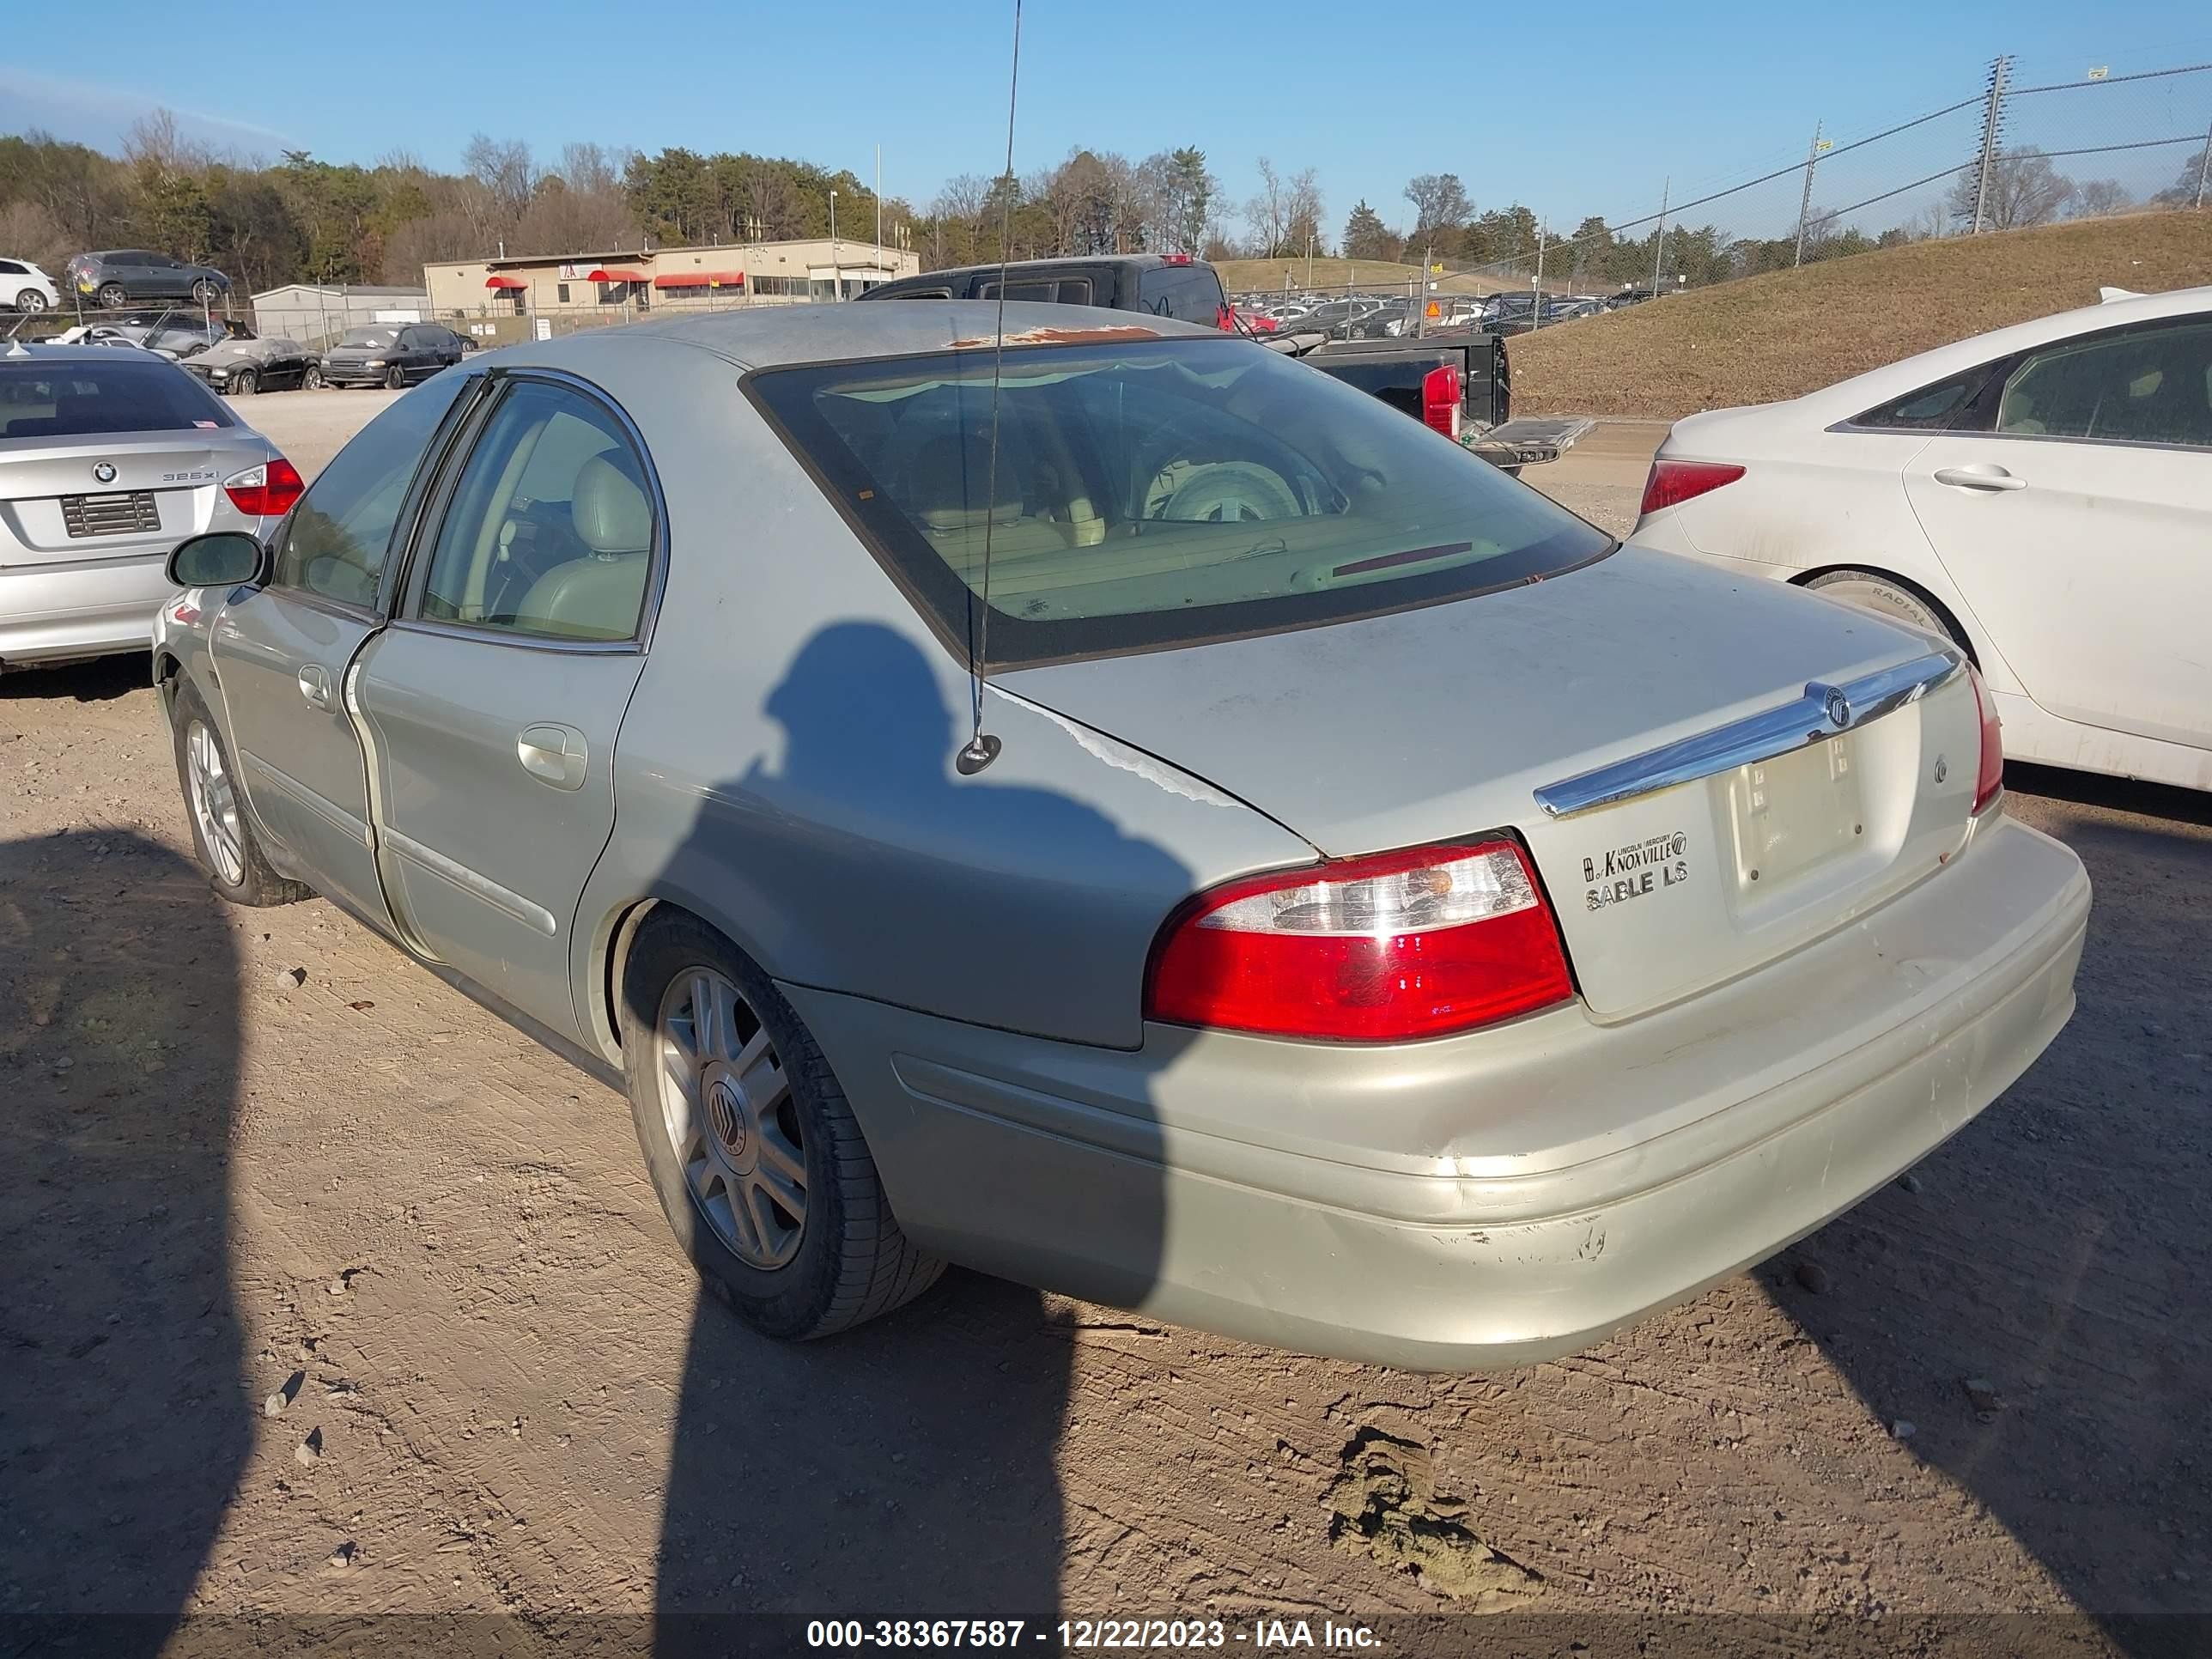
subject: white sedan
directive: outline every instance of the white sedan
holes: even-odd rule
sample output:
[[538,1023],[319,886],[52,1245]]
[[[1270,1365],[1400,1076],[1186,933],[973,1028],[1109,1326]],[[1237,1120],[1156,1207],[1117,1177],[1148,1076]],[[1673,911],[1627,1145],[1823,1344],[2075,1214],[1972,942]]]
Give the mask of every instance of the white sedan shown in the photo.
[[2130,295],[1940,348],[1787,403],[1704,413],[1679,422],[1656,453],[1633,539],[1742,572],[1798,583],[1947,636],[1972,653],[1995,697],[2009,757],[2212,789],[2212,286],[2148,296]]

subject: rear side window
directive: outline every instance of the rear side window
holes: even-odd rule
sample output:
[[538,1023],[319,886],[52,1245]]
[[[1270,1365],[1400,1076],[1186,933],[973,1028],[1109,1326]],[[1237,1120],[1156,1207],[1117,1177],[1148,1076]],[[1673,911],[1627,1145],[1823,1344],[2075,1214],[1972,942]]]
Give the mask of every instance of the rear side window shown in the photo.
[[1149,313],[1210,326],[1218,325],[1226,303],[1218,275],[1209,268],[1189,266],[1162,266],[1145,270],[1139,282],[1139,309]]
[[166,362],[118,350],[111,360],[61,364],[0,362],[0,438],[46,439],[136,432],[227,428],[238,424],[223,404],[191,377]]
[[[1004,296],[1010,301],[1021,301],[1088,305],[1093,303],[1093,285],[1088,277],[1074,276],[1057,278],[1017,279],[1006,283]],[[994,301],[1000,296],[1000,283],[994,279],[981,285],[977,297]]]
[[1005,667],[1308,626],[1462,598],[1566,570],[1610,550],[1605,535],[1407,416],[1262,347],[1223,337],[1019,349],[1006,354],[993,468],[992,354],[983,351],[756,373],[745,382],[884,564],[950,642],[965,641],[989,549],[989,662]]
[[651,568],[655,519],[643,465],[609,411],[594,400],[565,386],[524,381],[510,387],[487,422],[455,488],[432,551],[419,608],[422,617],[502,633],[556,640],[611,641],[630,639],[637,630]]
[[1996,425],[2000,434],[2212,447],[2212,321],[2191,319],[2187,322],[2138,329],[2049,349],[2029,356],[2006,380]]
[[1990,430],[1993,411],[1993,397],[2002,368],[2002,362],[1982,364],[1911,392],[1854,417],[1851,425],[1874,428],[1958,432]]

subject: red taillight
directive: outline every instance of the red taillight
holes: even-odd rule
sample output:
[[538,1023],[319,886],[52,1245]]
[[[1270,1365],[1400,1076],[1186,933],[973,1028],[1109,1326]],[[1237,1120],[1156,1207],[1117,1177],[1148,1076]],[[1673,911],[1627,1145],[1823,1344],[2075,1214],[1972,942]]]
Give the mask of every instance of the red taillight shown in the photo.
[[1980,749],[1975,793],[1972,811],[1977,817],[1998,799],[2002,792],[2004,760],[2000,722],[1992,696],[1987,690],[1979,674],[1970,664],[1968,671],[1977,702],[1980,727]]
[[264,465],[246,470],[224,479],[222,486],[231,502],[243,514],[256,517],[282,517],[304,491],[304,483],[294,465],[281,456]]
[[1512,842],[1496,841],[1378,855],[1239,880],[1200,895],[1168,922],[1154,953],[1145,999],[1147,1019],[1285,1036],[1359,1042],[1406,1041],[1467,1030],[1565,1000],[1573,992],[1555,923],[1525,856]]
[[1739,465],[1655,459],[1648,477],[1639,512],[1644,515],[1682,502],[1741,478],[1747,470]]
[[1188,252],[1175,252],[1162,255],[1161,258],[1163,265],[1190,265],[1193,262],[1193,257]]
[[1446,364],[1429,371],[1422,380],[1423,419],[1429,427],[1455,441],[1460,438],[1462,414],[1462,378],[1459,368]]

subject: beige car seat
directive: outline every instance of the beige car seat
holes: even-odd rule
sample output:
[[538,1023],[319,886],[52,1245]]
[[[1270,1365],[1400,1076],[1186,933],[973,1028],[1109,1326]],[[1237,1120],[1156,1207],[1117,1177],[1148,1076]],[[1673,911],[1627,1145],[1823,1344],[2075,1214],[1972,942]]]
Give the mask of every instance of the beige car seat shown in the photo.
[[516,626],[528,631],[563,637],[605,640],[627,640],[636,629],[650,564],[653,514],[644,489],[626,467],[610,459],[610,453],[592,457],[579,470],[571,497],[571,522],[590,555],[555,566],[533,583],[516,610]]

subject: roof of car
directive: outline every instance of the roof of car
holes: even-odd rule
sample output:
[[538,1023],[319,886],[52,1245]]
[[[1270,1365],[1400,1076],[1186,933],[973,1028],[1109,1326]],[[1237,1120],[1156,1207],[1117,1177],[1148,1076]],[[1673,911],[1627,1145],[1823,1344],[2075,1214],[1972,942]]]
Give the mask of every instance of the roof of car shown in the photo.
[[[807,304],[750,307],[636,324],[620,330],[586,331],[552,341],[532,343],[514,357],[558,367],[569,351],[594,356],[605,342],[627,337],[667,339],[692,344],[749,368],[924,354],[990,343],[1002,309],[995,301],[912,301],[880,304]],[[1144,313],[1054,303],[1009,301],[1003,308],[1008,347],[1158,337],[1225,337],[1217,330]]]
[[161,362],[168,361],[156,354],[139,349],[124,349],[112,344],[75,343],[58,344],[17,342],[0,350],[0,366],[31,361],[54,362]]

